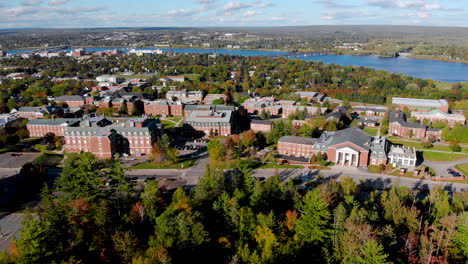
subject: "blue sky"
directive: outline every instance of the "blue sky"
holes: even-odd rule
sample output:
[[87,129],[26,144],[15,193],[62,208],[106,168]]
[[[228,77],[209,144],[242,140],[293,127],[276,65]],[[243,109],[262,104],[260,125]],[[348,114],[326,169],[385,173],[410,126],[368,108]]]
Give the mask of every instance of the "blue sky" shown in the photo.
[[264,26],[317,25],[356,24],[401,25],[468,26],[468,0],[313,0],[164,0],[0,0],[0,28],[15,28],[32,27],[55,28],[89,27],[152,26]]

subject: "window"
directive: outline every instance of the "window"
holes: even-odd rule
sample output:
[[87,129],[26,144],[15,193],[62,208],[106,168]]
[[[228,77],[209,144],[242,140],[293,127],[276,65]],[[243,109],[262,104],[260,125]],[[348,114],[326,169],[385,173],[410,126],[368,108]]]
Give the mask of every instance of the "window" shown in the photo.
[[372,159],[372,164],[375,165],[376,164],[376,160],[374,159]]

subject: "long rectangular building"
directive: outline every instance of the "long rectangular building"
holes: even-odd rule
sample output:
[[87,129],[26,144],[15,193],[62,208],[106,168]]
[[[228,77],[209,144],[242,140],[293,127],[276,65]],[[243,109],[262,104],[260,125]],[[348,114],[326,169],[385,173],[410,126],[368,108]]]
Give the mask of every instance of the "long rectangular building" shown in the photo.
[[81,119],[77,118],[70,118],[68,119],[62,118],[58,119],[32,119],[28,121],[26,127],[29,132],[29,136],[34,137],[42,137],[50,133],[54,134],[54,136],[64,136],[67,128],[77,126],[79,125]]
[[203,132],[207,135],[219,135],[228,136],[232,134],[233,116],[233,111],[210,111],[192,111],[185,121],[185,125],[187,128],[191,128],[198,131]]
[[449,107],[448,102],[444,99],[433,100],[427,99],[404,98],[397,97],[393,97],[392,100],[392,104],[397,106],[400,109],[398,110],[402,110],[406,107],[411,110],[413,110],[423,112],[428,112],[432,110],[437,109],[443,112],[448,113]]

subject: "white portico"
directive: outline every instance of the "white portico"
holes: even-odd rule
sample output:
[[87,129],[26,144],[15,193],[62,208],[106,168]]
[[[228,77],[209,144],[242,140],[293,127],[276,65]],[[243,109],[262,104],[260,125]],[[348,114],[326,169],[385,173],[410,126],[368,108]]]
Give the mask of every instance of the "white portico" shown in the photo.
[[336,156],[336,165],[349,166],[353,166],[357,167],[359,164],[359,151],[356,150],[350,147],[342,147],[344,148],[337,149]]

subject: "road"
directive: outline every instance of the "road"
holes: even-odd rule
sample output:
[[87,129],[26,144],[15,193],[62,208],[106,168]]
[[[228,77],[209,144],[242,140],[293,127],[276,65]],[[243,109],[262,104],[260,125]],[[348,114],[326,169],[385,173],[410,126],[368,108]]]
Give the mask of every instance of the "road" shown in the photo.
[[427,165],[435,170],[438,177],[454,177],[448,173],[447,169],[453,168],[457,165],[463,164],[467,164],[468,162],[468,158],[464,158],[466,159],[462,159],[453,161],[435,161],[425,160],[423,164]]
[[22,227],[22,222],[25,214],[17,213],[13,213],[11,214],[4,214],[0,215],[0,227],[1,231],[0,236],[0,251],[9,251],[9,248],[14,238],[19,238],[19,231]]

